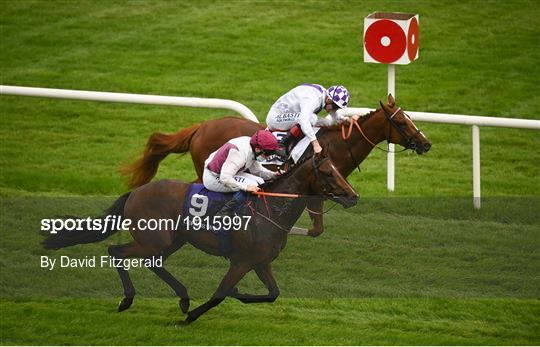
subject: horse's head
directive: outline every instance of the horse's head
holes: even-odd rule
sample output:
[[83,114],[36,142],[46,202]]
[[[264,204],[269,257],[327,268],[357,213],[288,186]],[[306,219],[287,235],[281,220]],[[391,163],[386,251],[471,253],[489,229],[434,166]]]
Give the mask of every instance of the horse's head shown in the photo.
[[399,107],[395,106],[395,101],[391,94],[388,95],[388,104],[384,105],[381,101],[380,104],[388,122],[388,126],[386,130],[386,137],[389,142],[398,144],[408,149],[414,150],[419,154],[426,153],[431,147],[432,143],[416,126],[408,115]]
[[323,195],[326,198],[341,204],[345,209],[356,205],[359,196],[357,192],[341,174],[334,165],[329,157],[324,154],[312,156],[312,176],[311,187],[315,193]]

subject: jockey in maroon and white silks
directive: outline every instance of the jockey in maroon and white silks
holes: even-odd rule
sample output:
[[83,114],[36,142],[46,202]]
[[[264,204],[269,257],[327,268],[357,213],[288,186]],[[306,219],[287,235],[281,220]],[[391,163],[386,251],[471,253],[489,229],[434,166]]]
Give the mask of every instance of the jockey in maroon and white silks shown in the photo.
[[[341,123],[345,118],[335,113],[338,109],[347,107],[349,102],[349,94],[346,88],[342,86],[333,86],[327,89],[320,85],[316,84],[303,84],[294,88],[279,98],[272,106],[267,116],[266,121],[269,129],[274,131],[278,130],[285,131],[291,130],[291,133],[284,142],[289,142],[293,138],[297,138],[302,134],[296,129],[291,129],[298,123],[302,133],[311,141],[315,153],[319,153],[321,148],[316,138],[313,126],[328,126],[334,123]],[[329,116],[320,119],[317,115],[323,108],[328,112]]]
[[[261,130],[251,137],[245,136],[232,139],[226,143],[216,151],[211,154],[205,162],[203,177],[203,183],[206,188],[212,191],[221,192],[252,191],[253,192],[259,190],[258,186],[266,180],[275,178],[277,174],[263,167],[257,160],[259,158],[265,158],[274,153],[278,148],[277,140],[269,131]],[[249,169],[250,173],[244,172]]]

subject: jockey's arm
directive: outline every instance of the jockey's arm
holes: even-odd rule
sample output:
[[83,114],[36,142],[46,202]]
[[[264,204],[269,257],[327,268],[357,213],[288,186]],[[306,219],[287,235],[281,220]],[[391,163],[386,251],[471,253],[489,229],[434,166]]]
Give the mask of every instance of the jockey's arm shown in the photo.
[[313,127],[316,123],[318,118],[315,112],[319,105],[313,100],[306,98],[301,101],[300,106],[300,116],[298,120],[298,124],[300,125],[302,131],[307,138],[311,141],[316,140],[316,136]]
[[247,190],[247,186],[240,183],[235,180],[234,177],[244,166],[243,161],[239,152],[235,150],[231,150],[226,160],[223,164],[220,174],[219,179],[224,185],[234,190]]
[[319,127],[323,127],[330,126],[334,123],[334,119],[329,115],[328,116],[319,118],[318,119],[316,123],[316,126]]
[[250,168],[249,167],[251,173],[260,177],[264,179],[265,180],[269,180],[275,178],[277,175],[277,173],[267,169],[260,163],[256,161],[255,161]]
[[304,134],[310,141],[313,147],[315,153],[319,153],[322,149],[316,137],[313,127],[316,123],[318,119],[317,115],[313,112],[319,106],[310,100],[303,100],[301,104],[301,114],[298,120],[298,124],[300,125],[301,129]]
[[321,127],[326,126],[330,126],[334,124],[334,123],[339,124],[340,124],[348,119],[349,118],[339,115],[336,111],[332,111],[327,116],[322,118],[318,118],[316,125],[317,126]]
[[332,117],[331,118],[335,123],[340,124],[348,119],[348,118],[343,116],[339,114],[335,110],[333,111],[332,111],[328,114]]

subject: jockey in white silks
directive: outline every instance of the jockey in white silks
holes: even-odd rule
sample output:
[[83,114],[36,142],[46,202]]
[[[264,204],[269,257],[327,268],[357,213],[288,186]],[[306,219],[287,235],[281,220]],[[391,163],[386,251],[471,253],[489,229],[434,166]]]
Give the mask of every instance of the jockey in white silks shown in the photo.
[[[327,126],[331,125],[335,122],[339,124],[347,118],[337,115],[336,110],[348,107],[349,101],[349,93],[345,87],[341,86],[332,86],[326,90],[322,85],[315,84],[303,84],[294,88],[279,98],[272,106],[267,116],[266,121],[269,129],[273,131],[290,131],[280,142],[287,152],[289,148],[298,140],[302,137],[302,133],[309,139],[316,154],[321,152],[322,148],[317,140],[313,127]],[[324,118],[320,118],[316,115],[324,108],[330,114]]]
[[[275,178],[278,174],[269,170],[262,166],[258,160],[264,160],[275,153],[279,146],[277,140],[272,133],[266,130],[259,130],[252,137],[246,136],[239,137],[230,140],[217,150],[211,154],[204,164],[203,183],[208,190],[219,192],[236,192],[231,199],[222,209],[217,215],[227,215],[237,207],[246,197],[246,192],[255,192],[259,190],[258,186],[266,180]],[[245,172],[248,169],[250,173]]]

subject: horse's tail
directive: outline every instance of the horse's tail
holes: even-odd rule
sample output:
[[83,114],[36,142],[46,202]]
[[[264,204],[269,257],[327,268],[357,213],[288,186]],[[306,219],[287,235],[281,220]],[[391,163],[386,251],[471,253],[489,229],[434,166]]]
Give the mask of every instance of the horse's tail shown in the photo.
[[[92,220],[75,217],[64,217],[74,219],[77,224],[77,228],[69,230],[65,228],[56,232],[55,234],[49,234],[42,242],[45,249],[58,249],[79,244],[93,243],[101,241],[122,230],[116,226],[121,223],[113,223],[113,217],[116,217],[115,222],[124,216],[124,207],[131,192],[128,192],[116,200],[105,212],[99,219]],[[80,230],[79,225],[82,229],[84,230]]]
[[185,153],[189,150],[192,137],[198,130],[201,124],[197,124],[173,134],[166,134],[157,132],[151,135],[147,143],[142,157],[126,167],[121,169],[122,174],[126,176],[130,176],[127,183],[128,187],[132,189],[143,185],[147,183],[155,176],[160,162],[170,153]]

